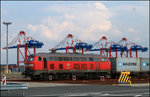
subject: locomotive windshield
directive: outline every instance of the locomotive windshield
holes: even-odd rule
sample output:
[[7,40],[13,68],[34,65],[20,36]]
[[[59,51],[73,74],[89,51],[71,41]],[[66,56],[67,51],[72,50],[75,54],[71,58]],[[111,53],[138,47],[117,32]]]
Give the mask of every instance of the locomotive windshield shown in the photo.
[[103,61],[107,62],[109,60],[106,58],[102,58],[102,62]]
[[29,56],[27,60],[28,61],[33,61],[34,59],[34,57],[33,56]]

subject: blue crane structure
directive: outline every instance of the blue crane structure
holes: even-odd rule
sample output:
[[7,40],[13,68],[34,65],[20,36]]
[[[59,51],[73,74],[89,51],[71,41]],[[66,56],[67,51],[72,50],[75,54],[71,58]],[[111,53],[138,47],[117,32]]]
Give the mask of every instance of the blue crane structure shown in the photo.
[[[138,53],[139,51],[144,52],[145,52],[149,49],[146,47],[142,47],[142,46],[135,43],[127,40],[126,38],[122,38],[118,43],[117,41],[117,45],[121,45],[119,46],[127,48],[125,49],[127,50],[122,50],[120,54],[122,58],[123,55],[127,57],[128,57],[128,53],[130,56],[130,57],[134,57],[133,56],[132,52],[136,52],[136,57],[138,57]],[[130,55],[129,53],[130,51]]]
[[[43,42],[38,41],[29,36],[28,37],[24,31],[20,31],[20,32],[8,45],[8,47],[4,47],[3,49],[8,49],[6,48],[11,49],[16,49],[17,47],[17,67],[19,67],[19,63],[24,63],[27,59],[28,53],[31,54],[30,50],[28,49],[30,48],[34,48],[34,55],[36,52],[36,48],[42,48],[43,44],[44,46]],[[24,60],[22,61],[19,60],[19,54],[21,54],[21,55]],[[24,52],[25,50],[24,54],[21,52],[20,48],[24,48],[25,49]]]
[[112,57],[112,52],[116,52],[116,56],[114,57],[118,57],[118,54],[119,52],[122,58],[124,54],[125,58],[126,56],[127,58],[129,53],[127,52],[130,52],[130,57],[132,57],[132,52],[136,52],[136,57],[138,57],[138,51],[146,52],[148,49],[147,47],[143,47],[139,45],[136,44],[136,43],[129,41],[128,42],[126,38],[121,38],[123,39],[118,42],[117,43],[113,41],[107,40],[107,37],[106,36],[102,36],[102,38],[100,38],[94,45],[93,43],[93,48],[88,51],[100,51],[100,54],[106,56],[107,54],[107,57]]
[[88,43],[83,42],[79,39],[75,38],[72,34],[68,34],[62,41],[57,44],[54,48],[50,49],[49,50],[53,52],[56,52],[58,50],[66,50],[66,53],[69,53],[69,49],[73,50],[73,53],[76,53],[78,49],[79,50],[82,50],[82,54],[85,53],[83,52],[92,48],[92,45],[86,44]]
[[126,38],[121,38],[123,39],[118,42],[116,42],[109,40],[108,39],[106,36],[102,36],[99,40],[92,45],[88,44],[84,42],[83,42],[79,39],[74,38],[72,34],[69,34],[69,35],[54,47],[55,48],[49,49],[49,50],[53,52],[57,51],[58,50],[66,50],[66,53],[68,53],[68,49],[72,49],[74,54],[78,50],[82,50],[82,55],[86,50],[86,52],[93,51],[100,51],[100,55],[103,55],[109,57],[113,57],[112,54],[113,52],[117,53],[115,55],[115,57],[118,57],[118,54],[119,52],[122,58],[124,54],[125,58],[126,56],[127,58],[130,51],[130,57],[132,57],[132,52],[136,52],[136,57],[138,57],[138,51],[146,52],[148,49],[147,47],[143,47],[139,45],[138,45],[135,43],[129,41],[128,42]]
[[109,54],[111,57],[111,55],[110,51],[109,53],[111,44],[114,44],[116,42],[108,40],[109,39],[105,36],[102,36],[98,41],[93,44],[93,48],[87,51],[100,51],[100,55],[107,56],[107,58]]

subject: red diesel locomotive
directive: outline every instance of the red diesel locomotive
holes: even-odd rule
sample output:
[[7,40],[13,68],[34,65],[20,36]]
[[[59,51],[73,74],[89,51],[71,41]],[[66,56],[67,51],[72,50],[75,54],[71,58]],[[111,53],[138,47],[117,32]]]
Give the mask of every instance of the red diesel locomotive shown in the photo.
[[36,54],[32,54],[30,55],[25,63],[25,72],[22,74],[25,75],[26,77],[30,77],[33,80],[44,79],[51,80],[58,79],[56,80],[69,78],[73,80],[80,79],[95,79],[100,78],[100,76],[108,77],[106,76],[109,75],[110,75],[111,65],[111,64],[108,58],[103,56],[92,54],[78,54],[60,53],[38,53]]

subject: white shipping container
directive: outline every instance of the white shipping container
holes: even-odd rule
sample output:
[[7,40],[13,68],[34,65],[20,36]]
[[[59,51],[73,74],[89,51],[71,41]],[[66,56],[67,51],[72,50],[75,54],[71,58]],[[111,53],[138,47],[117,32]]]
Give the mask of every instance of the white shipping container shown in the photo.
[[117,72],[124,71],[137,72],[141,71],[140,70],[140,59],[138,58],[117,58],[116,61],[116,65],[117,69],[116,67]]

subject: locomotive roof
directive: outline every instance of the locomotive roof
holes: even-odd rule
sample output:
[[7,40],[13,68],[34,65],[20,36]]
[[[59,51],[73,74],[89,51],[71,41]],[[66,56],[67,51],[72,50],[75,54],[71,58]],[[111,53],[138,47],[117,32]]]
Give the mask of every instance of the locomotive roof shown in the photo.
[[[36,53],[38,54],[33,54],[30,56],[46,56],[44,57],[48,56],[46,57],[51,56],[62,56],[75,57],[80,57],[78,56],[85,57],[100,57],[100,56],[101,55],[95,54],[87,54],[75,53],[77,54],[71,53]],[[102,57],[103,57],[105,56],[101,56]]]

